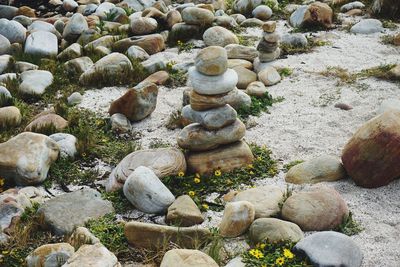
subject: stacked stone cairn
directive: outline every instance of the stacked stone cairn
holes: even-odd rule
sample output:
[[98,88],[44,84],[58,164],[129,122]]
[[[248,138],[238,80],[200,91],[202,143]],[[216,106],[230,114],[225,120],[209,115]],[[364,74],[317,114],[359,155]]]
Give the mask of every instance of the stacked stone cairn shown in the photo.
[[195,65],[189,69],[189,79],[193,89],[190,94],[190,104],[182,108],[182,116],[191,123],[184,128],[180,133],[177,139],[178,144],[181,148],[189,150],[186,157],[189,172],[203,174],[211,173],[216,170],[227,171],[250,164],[253,160],[253,156],[251,151],[247,144],[241,140],[245,134],[246,127],[237,117],[237,112],[227,103],[231,98],[230,94],[237,92],[236,85],[238,81],[238,77],[235,71],[228,68],[228,62],[227,53],[224,48],[217,46],[209,46],[199,52],[195,60]]
[[269,21],[264,23],[262,27],[263,31],[263,37],[260,41],[257,47],[257,49],[259,52],[259,61],[262,63],[270,62],[273,61],[279,57],[281,51],[279,47],[279,36],[276,32],[275,34],[276,26],[276,22],[274,21]]

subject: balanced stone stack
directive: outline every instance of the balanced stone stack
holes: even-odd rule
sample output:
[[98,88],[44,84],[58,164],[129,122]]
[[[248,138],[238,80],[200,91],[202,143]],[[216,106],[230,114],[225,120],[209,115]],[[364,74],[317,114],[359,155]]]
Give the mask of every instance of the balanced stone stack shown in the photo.
[[260,41],[257,47],[257,49],[259,52],[259,60],[261,63],[270,62],[276,59],[280,56],[279,40],[279,35],[275,32],[276,26],[276,22],[274,21],[269,21],[264,23],[262,27],[263,31],[263,37]]
[[247,144],[240,140],[245,136],[245,126],[237,117],[237,112],[228,104],[229,95],[237,92],[236,85],[238,81],[238,77],[235,71],[228,68],[227,52],[224,48],[216,46],[210,46],[200,51],[195,60],[195,66],[189,69],[189,79],[193,89],[190,94],[190,105],[185,106],[182,110],[182,116],[192,123],[185,127],[180,133],[177,140],[179,146],[190,151],[186,154],[188,169],[190,172],[202,174],[210,173],[216,170],[227,171],[246,165],[252,162],[253,156],[251,151]]

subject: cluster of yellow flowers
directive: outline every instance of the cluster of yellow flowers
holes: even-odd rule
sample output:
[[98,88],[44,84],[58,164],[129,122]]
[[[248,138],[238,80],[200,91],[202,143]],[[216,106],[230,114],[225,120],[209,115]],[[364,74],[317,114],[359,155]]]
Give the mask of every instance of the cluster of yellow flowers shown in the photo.
[[0,178],[0,191],[1,193],[3,191],[3,187],[5,183],[5,179],[4,178]]
[[222,174],[221,170],[215,170],[214,175],[217,176],[221,176]]
[[251,249],[249,252],[249,254],[258,259],[260,259],[264,257],[263,253],[258,249]]

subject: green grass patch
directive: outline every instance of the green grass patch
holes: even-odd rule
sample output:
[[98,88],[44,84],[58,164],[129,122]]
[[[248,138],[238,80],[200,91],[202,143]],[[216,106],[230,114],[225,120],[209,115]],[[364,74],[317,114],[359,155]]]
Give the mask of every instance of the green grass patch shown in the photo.
[[122,190],[116,190],[118,191],[108,192],[102,192],[102,198],[108,200],[112,203],[116,213],[119,214],[123,214],[135,208],[132,205],[124,195]]
[[240,119],[244,121],[251,115],[252,116],[260,116],[262,112],[268,112],[268,107],[272,106],[275,103],[281,102],[285,99],[281,98],[277,98],[275,99],[267,92],[262,96],[261,97],[255,96],[251,96],[251,98],[252,102],[250,106],[243,106],[237,110],[238,115],[239,119]]
[[304,53],[308,53],[313,52],[314,48],[322,46],[330,45],[331,43],[327,41],[318,40],[315,38],[311,37],[307,37],[308,42],[307,46],[293,46],[288,44],[282,43],[280,45],[281,52],[281,56],[288,55],[300,54]]
[[349,236],[355,235],[359,233],[364,230],[360,223],[354,220],[352,212],[349,212],[349,215],[344,218],[342,223],[335,229],[333,230],[342,233]]
[[304,162],[304,160],[296,160],[294,161],[289,162],[291,163],[286,164],[283,166],[283,170],[284,172],[288,172],[292,167]]
[[271,151],[265,147],[260,147],[252,143],[250,146],[255,158],[253,164],[240,168],[234,170],[230,172],[223,173],[217,170],[211,175],[207,175],[201,176],[197,174],[185,174],[181,173],[180,175],[164,177],[163,182],[171,191],[176,197],[185,194],[190,195],[199,207],[203,210],[209,208],[213,210],[222,210],[224,206],[219,203],[211,203],[206,201],[206,195],[213,193],[218,193],[222,195],[226,193],[231,189],[235,189],[243,185],[253,186],[255,180],[274,176],[277,172],[276,161],[271,158]]

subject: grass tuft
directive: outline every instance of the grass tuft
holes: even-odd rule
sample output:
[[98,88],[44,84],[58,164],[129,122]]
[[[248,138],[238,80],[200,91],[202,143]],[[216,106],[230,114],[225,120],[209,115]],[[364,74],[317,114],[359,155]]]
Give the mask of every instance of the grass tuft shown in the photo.
[[268,107],[272,106],[275,102],[276,103],[280,102],[284,100],[283,98],[278,98],[274,99],[267,91],[262,97],[255,96],[251,96],[251,98],[252,102],[250,106],[243,106],[237,110],[239,119],[243,120],[244,122],[250,115],[253,116],[260,116],[262,112],[268,112]]

